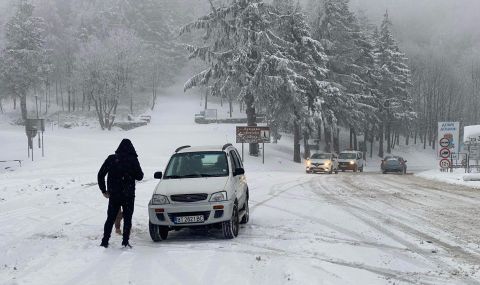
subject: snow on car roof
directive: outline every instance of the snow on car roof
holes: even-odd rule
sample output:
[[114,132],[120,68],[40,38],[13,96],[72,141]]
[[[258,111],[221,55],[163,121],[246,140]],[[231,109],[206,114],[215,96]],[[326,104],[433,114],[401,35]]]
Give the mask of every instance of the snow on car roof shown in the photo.
[[197,152],[210,151],[222,151],[223,145],[209,145],[207,146],[199,146],[187,147],[180,150],[177,153]]
[[480,137],[480,125],[474,125],[470,126],[465,126],[464,129],[464,143],[470,143],[470,138],[476,138],[477,144],[478,142],[478,137]]

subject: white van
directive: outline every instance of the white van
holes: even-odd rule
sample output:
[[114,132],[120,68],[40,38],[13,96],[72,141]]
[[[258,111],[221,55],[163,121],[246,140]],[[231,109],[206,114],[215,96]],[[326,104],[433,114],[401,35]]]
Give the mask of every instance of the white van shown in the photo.
[[338,168],[343,172],[346,170],[353,170],[351,171],[356,172],[358,171],[363,172],[364,167],[365,163],[363,156],[363,153],[359,151],[344,151],[339,154],[338,159]]

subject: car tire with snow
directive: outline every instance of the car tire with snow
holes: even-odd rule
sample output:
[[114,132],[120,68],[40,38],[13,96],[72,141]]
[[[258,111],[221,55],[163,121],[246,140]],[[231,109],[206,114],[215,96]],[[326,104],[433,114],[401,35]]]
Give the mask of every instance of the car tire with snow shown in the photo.
[[240,224],[244,224],[248,223],[249,219],[249,205],[248,198],[247,196],[243,210],[245,212],[240,222]]
[[158,241],[166,240],[168,236],[168,228],[164,226],[161,226],[153,224],[149,221],[149,231],[151,239],[155,242],[160,242]]
[[232,239],[236,237],[238,235],[239,223],[238,207],[235,203],[232,211],[232,215],[231,219],[222,223],[222,228],[224,236],[227,239]]

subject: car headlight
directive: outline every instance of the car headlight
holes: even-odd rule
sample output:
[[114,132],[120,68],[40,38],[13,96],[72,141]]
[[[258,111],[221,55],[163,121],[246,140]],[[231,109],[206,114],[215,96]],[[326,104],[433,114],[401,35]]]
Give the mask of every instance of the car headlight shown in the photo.
[[311,161],[309,160],[306,161],[306,166],[310,167],[311,165]]
[[169,200],[168,200],[167,196],[162,195],[158,194],[154,194],[152,197],[151,201],[152,205],[160,205],[169,204]]
[[325,162],[325,166],[326,164],[327,166],[331,164],[331,160],[330,162],[329,160]]
[[351,166],[352,165],[355,164],[355,161],[350,161]]
[[221,191],[212,194],[210,200],[208,201],[213,202],[227,201],[227,192],[225,191]]

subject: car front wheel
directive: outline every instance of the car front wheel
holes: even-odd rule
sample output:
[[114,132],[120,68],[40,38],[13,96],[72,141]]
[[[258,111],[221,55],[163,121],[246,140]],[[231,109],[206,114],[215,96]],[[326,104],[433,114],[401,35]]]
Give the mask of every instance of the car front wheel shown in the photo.
[[222,223],[222,228],[224,236],[227,239],[232,239],[236,237],[238,235],[239,223],[238,207],[237,204],[235,204],[232,211],[232,215],[231,219]]
[[168,236],[168,227],[162,226],[157,225],[153,224],[149,221],[149,231],[151,239],[155,242],[158,242],[162,240],[166,240]]
[[248,197],[245,202],[244,209],[243,208],[244,214],[241,221],[240,220],[240,224],[244,224],[248,223],[249,219],[249,206]]

